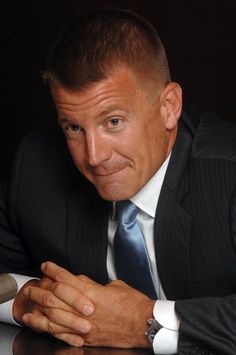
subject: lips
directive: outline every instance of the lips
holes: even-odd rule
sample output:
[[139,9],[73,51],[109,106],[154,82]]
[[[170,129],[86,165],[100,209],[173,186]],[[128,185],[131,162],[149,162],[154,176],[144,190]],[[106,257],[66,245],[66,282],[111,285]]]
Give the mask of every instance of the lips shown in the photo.
[[93,170],[93,175],[96,177],[108,177],[113,175],[121,171],[122,170],[123,170],[128,166],[123,166],[121,167],[109,170],[104,169],[102,168],[98,168]]

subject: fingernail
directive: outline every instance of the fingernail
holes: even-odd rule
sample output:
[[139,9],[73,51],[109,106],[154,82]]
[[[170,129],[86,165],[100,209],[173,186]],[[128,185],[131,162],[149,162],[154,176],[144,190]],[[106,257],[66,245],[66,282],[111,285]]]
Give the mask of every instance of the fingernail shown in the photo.
[[91,329],[91,325],[88,323],[84,324],[83,323],[80,327],[80,331],[84,333],[88,333]]
[[70,345],[78,347],[82,347],[84,344],[84,343],[83,339],[72,339],[74,340],[70,342]]
[[90,304],[86,304],[83,308],[83,314],[87,316],[90,316],[93,312],[94,311],[93,306],[89,305]]
[[41,264],[41,270],[44,271],[46,267],[46,263],[45,262]]
[[23,291],[24,295],[27,296],[29,295],[29,287],[26,287]]
[[29,319],[28,315],[26,314],[24,315],[23,315],[22,319],[24,323],[27,323]]

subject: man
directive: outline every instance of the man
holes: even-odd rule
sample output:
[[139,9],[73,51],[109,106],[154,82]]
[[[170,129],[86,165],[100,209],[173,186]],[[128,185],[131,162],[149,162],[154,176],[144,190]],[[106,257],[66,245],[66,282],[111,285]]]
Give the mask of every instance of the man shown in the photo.
[[[154,29],[144,20],[132,13],[119,10],[100,10],[81,17],[66,29],[51,52],[45,77],[49,85],[69,152],[60,133],[40,133],[31,135],[22,143],[9,178],[2,185],[0,256],[1,271],[32,275],[38,272],[41,263],[44,276],[40,281],[17,276],[19,291],[13,303],[13,316],[16,321],[39,331],[45,331],[72,345],[110,346],[127,348],[136,347],[153,347],[155,354],[194,353],[196,345],[233,355],[236,349],[236,270],[234,266],[236,262],[235,240],[236,234],[235,212],[236,208],[236,129],[234,125],[222,122],[212,115],[201,115],[191,112],[182,112],[181,88],[177,83],[171,82],[164,48]],[[2,318],[8,321],[11,303],[3,303]],[[130,221],[131,215],[138,215]]]

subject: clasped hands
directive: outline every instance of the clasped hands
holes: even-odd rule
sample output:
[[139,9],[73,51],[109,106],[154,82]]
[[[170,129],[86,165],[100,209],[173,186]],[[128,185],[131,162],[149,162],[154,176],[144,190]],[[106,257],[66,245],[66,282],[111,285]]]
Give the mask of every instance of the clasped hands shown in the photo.
[[88,345],[89,346],[105,346],[126,348],[141,347],[150,347],[150,346],[144,334],[147,326],[147,319],[151,317],[154,304],[155,301],[150,299],[143,294],[119,280],[111,282],[104,286],[97,283],[83,275],[77,276],[51,262],[46,262],[42,264],[42,270],[45,276],[40,281],[32,280],[23,287],[18,294],[14,302],[13,309],[13,315],[17,322],[26,325],[32,329],[39,332],[46,332],[63,341],[71,345],[78,346]]

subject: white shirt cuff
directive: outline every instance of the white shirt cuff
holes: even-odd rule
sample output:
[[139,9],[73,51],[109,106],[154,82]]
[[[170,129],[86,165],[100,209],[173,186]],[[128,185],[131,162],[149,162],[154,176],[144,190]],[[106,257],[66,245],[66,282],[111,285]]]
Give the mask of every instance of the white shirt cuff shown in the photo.
[[179,325],[180,321],[175,311],[175,301],[156,301],[153,311],[153,315],[159,324],[164,327],[158,331],[154,339],[153,344],[153,350],[155,354],[176,354],[178,350],[179,329]]
[[[12,314],[12,310],[14,299],[11,300],[0,304],[0,322],[3,322],[12,324],[19,325],[14,319]],[[19,292],[21,288],[25,285],[25,283],[33,279],[30,277],[22,275],[10,274],[16,281],[18,288],[18,292]]]

